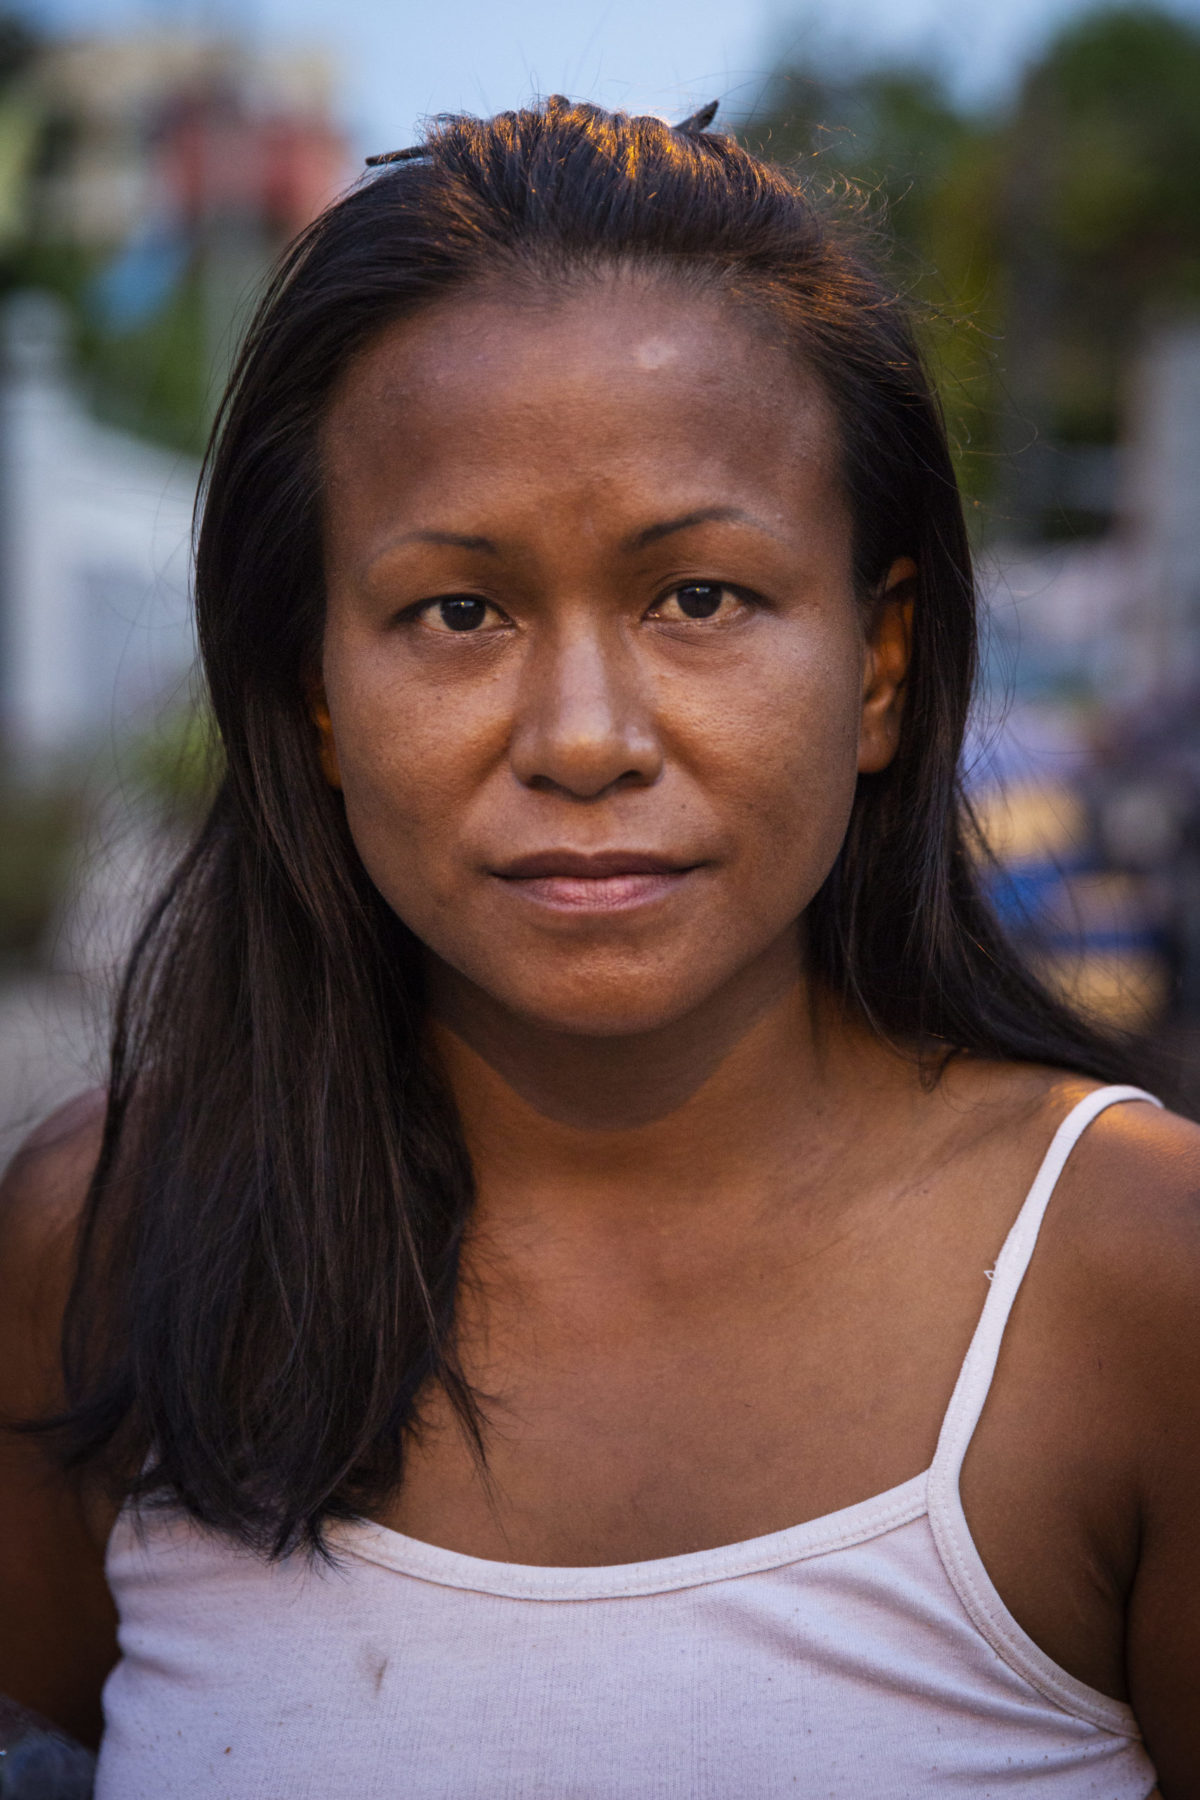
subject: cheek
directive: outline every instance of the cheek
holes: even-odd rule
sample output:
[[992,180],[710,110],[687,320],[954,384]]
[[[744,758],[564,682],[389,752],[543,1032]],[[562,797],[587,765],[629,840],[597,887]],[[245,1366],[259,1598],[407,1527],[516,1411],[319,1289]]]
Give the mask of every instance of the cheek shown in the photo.
[[857,646],[833,638],[819,645],[780,643],[774,656],[759,660],[717,693],[707,718],[694,721],[695,738],[708,765],[708,782],[737,835],[742,882],[771,886],[774,905],[785,904],[785,894],[805,902],[829,871],[843,841],[856,789],[861,683]]
[[427,682],[410,680],[368,659],[348,678],[340,678],[337,665],[327,666],[326,688],[337,748],[348,827],[366,870],[389,903],[417,931],[425,911],[447,905],[453,897],[453,861],[460,823],[487,762],[491,733],[477,706],[464,708],[461,697],[451,700]]

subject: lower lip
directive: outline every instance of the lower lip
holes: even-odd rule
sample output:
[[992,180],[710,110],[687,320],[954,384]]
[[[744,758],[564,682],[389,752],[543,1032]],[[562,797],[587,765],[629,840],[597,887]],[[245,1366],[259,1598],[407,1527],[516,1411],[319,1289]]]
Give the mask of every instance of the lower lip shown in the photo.
[[564,913],[610,913],[631,911],[665,897],[679,888],[693,871],[685,869],[650,873],[633,873],[591,878],[571,877],[505,878],[507,885],[541,907]]

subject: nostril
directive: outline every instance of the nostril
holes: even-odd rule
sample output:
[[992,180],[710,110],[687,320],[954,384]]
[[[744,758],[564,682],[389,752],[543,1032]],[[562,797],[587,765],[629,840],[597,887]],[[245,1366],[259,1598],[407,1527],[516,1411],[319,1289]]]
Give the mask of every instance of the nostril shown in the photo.
[[611,720],[597,721],[597,728],[586,733],[562,731],[560,721],[534,719],[514,734],[509,755],[516,778],[528,786],[555,788],[581,798],[591,798],[620,789],[653,784],[661,773],[663,757],[656,735],[640,725],[623,727]]
[[639,768],[631,767],[612,778],[589,783],[580,779],[578,772],[569,781],[542,772],[524,779],[524,785],[540,792],[564,794],[573,799],[587,801],[597,800],[625,790],[653,785],[658,773],[648,774]]

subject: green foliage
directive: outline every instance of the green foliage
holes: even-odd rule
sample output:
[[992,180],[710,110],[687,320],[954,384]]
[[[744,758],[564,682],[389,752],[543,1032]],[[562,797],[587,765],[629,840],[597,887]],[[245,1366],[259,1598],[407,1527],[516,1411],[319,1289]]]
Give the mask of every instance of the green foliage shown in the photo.
[[1036,437],[1061,445],[1109,443],[1118,431],[1125,367],[1148,317],[1159,311],[1200,309],[1200,27],[1149,7],[1131,6],[1094,11],[1068,24],[1027,74],[1009,108],[993,118],[971,114],[928,71],[865,69],[851,74],[782,68],[770,87],[766,107],[742,134],[751,146],[799,167],[816,187],[848,180],[874,200],[894,240],[901,285],[917,304],[943,394],[965,489],[1031,525],[1054,529],[1046,487],[1049,464],[1024,448]]
[[814,193],[828,192],[840,209],[848,186],[859,194],[864,213],[891,253],[901,287],[914,304],[939,381],[963,484],[969,496],[987,492],[991,429],[990,345],[998,326],[996,149],[987,126],[956,107],[934,75],[924,69],[876,69],[837,79],[782,69],[772,85],[767,113],[743,132],[748,146],[794,168]]
[[0,779],[0,841],[5,848],[0,860],[0,960],[25,961],[35,956],[61,892],[80,827],[81,803],[76,785],[65,781],[42,787],[30,788]]
[[96,318],[88,292],[106,259],[94,250],[33,237],[0,253],[0,294],[30,287],[57,294],[65,302],[76,324],[74,351],[77,369],[98,419],[193,456],[203,454],[212,402],[207,365],[207,345],[201,280],[195,268],[187,272],[160,312],[136,328],[122,332],[109,330]]
[[[212,410],[202,273],[195,258],[160,312],[128,331],[109,329],[98,316],[90,293],[94,282],[120,245],[97,247],[65,242],[48,232],[35,204],[36,182],[59,169],[77,153],[78,122],[46,103],[35,80],[41,44],[34,30],[12,16],[0,13],[0,295],[20,288],[42,288],[63,298],[76,322],[75,355],[96,415],[125,429],[193,455],[203,452]],[[25,185],[25,195],[9,191],[15,182]]]
[[212,718],[205,707],[187,702],[163,716],[154,726],[123,747],[121,758],[123,780],[167,823],[189,826],[198,821],[213,798],[220,775],[222,761]]
[[99,418],[197,457],[203,453],[208,431],[210,400],[204,303],[200,278],[194,268],[183,278],[160,312],[134,330],[108,333],[94,323],[86,324],[80,338],[80,363],[90,382],[94,410]]
[[1147,312],[1200,308],[1200,28],[1151,9],[1133,8],[1089,14],[1062,33],[1026,83],[1008,134],[1013,193],[1022,203],[1011,209],[1008,225],[1015,255],[1018,235],[1044,259],[1054,285],[1054,301],[1043,324],[1053,379],[1048,397],[1057,434],[1067,441],[1111,437],[1119,410],[1121,369],[1132,340]]
[[47,933],[89,823],[94,820],[97,793],[116,782],[126,810],[169,832],[188,832],[202,817],[215,792],[222,765],[211,719],[204,707],[186,703],[164,714],[152,727],[121,744],[116,765],[61,766],[34,780],[0,768],[0,967],[35,963],[45,948]]
[[10,13],[0,13],[0,90],[4,90],[26,73],[34,63],[40,46],[39,36],[29,21]]

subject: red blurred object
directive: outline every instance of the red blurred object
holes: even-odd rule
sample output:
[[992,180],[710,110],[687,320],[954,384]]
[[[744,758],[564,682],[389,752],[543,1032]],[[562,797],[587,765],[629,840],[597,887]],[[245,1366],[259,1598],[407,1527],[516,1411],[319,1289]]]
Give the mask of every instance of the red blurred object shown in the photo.
[[176,101],[163,124],[156,148],[159,175],[181,222],[189,229],[216,216],[253,216],[284,236],[291,236],[309,222],[336,193],[347,172],[343,137],[325,120],[284,115],[248,116],[231,96],[215,95]]

